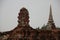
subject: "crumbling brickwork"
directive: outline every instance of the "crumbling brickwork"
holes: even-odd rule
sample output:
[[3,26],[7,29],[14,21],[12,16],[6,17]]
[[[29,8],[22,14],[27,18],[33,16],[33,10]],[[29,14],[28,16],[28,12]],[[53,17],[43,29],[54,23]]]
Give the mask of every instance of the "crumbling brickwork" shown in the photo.
[[[17,27],[12,30],[8,32],[6,32],[0,33],[0,40],[60,40],[60,30],[56,29],[55,26],[55,24],[53,29],[46,30],[42,29],[38,29],[37,31],[37,29],[33,29],[29,24],[29,13],[27,9],[26,8],[22,8],[19,13],[18,19],[18,23]],[[53,23],[52,19],[49,19],[49,23],[48,21],[49,24],[48,25],[50,26],[50,22]],[[52,15],[48,16],[50,17]],[[51,29],[53,27],[52,25]],[[51,17],[51,18],[52,18],[53,17]],[[54,28],[55,28],[55,29],[54,30]]]

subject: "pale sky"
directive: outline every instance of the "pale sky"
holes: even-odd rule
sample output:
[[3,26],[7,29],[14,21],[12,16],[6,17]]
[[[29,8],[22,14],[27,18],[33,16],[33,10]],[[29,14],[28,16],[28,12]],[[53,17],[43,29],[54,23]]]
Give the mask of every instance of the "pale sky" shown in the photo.
[[3,31],[1,32],[5,31],[9,31],[13,29],[17,26],[18,22],[17,23],[18,18],[17,20],[18,14],[19,12],[22,7],[24,7],[28,9],[30,18],[30,22],[29,23],[32,28],[37,28],[37,27],[41,28],[45,23],[46,25],[48,20],[49,14],[50,5],[51,3],[52,10],[54,21],[54,22],[56,25],[56,27],[60,27],[60,17],[59,19],[60,15],[60,0],[0,0],[0,31]]

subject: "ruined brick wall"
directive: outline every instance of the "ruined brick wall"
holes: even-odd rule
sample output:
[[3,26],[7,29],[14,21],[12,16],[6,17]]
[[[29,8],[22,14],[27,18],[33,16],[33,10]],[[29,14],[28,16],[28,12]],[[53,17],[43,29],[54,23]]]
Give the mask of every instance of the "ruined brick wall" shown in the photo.
[[[27,30],[23,31],[20,37],[19,39],[19,37],[20,33],[18,36],[18,34],[12,35],[14,36],[13,38],[11,38],[9,39],[16,40],[60,40],[60,30],[38,30],[34,29],[32,30],[27,31],[29,30]],[[15,36],[16,35],[16,39],[15,37],[14,39]]]
[[44,30],[40,29],[36,30],[38,29],[33,29],[29,24],[29,13],[27,9],[26,8],[22,8],[19,13],[18,19],[18,23],[17,27],[12,30],[8,32],[0,33],[0,40],[60,40],[60,30],[55,29],[53,30],[54,29],[48,30]]

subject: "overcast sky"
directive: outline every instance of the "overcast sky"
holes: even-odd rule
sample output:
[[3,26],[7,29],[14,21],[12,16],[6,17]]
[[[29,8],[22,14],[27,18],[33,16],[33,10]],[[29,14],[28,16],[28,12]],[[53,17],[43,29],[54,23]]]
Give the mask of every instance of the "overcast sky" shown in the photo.
[[48,20],[49,14],[50,5],[51,3],[52,10],[54,21],[57,27],[60,27],[60,17],[59,19],[60,15],[60,0],[0,0],[0,31],[8,31],[14,29],[17,25],[18,24],[17,19],[18,21],[17,17],[20,9],[23,7],[27,8],[29,12],[30,19],[30,23],[29,23],[31,27],[35,28],[40,27],[41,28],[45,23],[46,25]]

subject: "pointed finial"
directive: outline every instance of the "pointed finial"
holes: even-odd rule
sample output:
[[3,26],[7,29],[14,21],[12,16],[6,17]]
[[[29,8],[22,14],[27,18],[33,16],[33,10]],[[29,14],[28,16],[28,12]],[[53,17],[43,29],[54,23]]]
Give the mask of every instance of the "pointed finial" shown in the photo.
[[53,21],[52,11],[51,6],[50,4],[50,12],[49,17],[49,21]]
[[51,4],[50,6],[50,10],[49,17],[47,25],[47,28],[48,30],[51,29],[49,30],[54,29],[56,28],[55,25],[52,14]]

